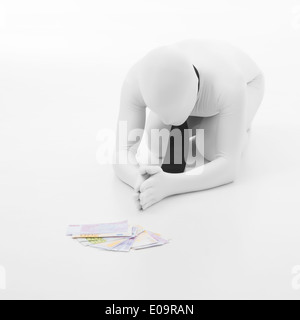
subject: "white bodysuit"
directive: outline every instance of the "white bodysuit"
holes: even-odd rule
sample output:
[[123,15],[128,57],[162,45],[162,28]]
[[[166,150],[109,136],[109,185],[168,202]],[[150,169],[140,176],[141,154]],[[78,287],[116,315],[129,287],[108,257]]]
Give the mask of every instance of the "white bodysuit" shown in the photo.
[[[164,69],[161,60],[156,63],[155,59],[159,60],[160,48],[156,53],[142,59],[131,69],[126,79],[122,91],[119,121],[127,121],[129,132],[135,129],[146,129],[149,134],[152,129],[171,128],[172,125],[178,125],[187,120],[190,128],[200,128],[205,130],[205,157],[209,162],[200,176],[189,177],[182,175],[177,175],[176,180],[182,185],[171,193],[174,194],[204,190],[232,182],[235,178],[245,139],[254,117],[262,101],[264,94],[264,78],[262,72],[253,60],[240,50],[226,43],[200,40],[188,40],[160,49],[176,52],[175,64],[170,60],[170,65],[176,65],[176,59],[182,67],[168,77],[163,76],[169,71],[168,66]],[[136,184],[137,175],[133,167],[116,166],[116,171],[121,180],[132,186]],[[131,148],[136,142],[128,141],[126,145],[117,145],[117,153],[128,152],[128,157],[133,157],[136,150]],[[191,76],[192,66],[196,67],[200,76],[200,89],[196,98],[194,94],[196,88]],[[157,65],[161,66],[162,74],[150,73]],[[172,90],[166,85],[167,79],[174,82],[173,86],[177,90]],[[145,128],[147,106],[151,111],[147,123],[147,127]],[[156,101],[163,101],[161,105],[174,104],[174,109],[170,106],[164,108]],[[186,105],[187,114],[177,110],[184,110]],[[163,88],[157,97],[156,92]],[[154,154],[158,150],[151,150]],[[197,77],[194,72],[193,77]],[[161,84],[157,87],[161,79]]]

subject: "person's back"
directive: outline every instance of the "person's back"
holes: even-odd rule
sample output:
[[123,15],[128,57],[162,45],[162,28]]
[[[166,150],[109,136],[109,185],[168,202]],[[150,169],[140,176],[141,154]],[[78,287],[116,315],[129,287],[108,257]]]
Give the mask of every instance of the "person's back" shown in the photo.
[[182,41],[172,45],[178,48],[183,52],[194,60],[198,63],[200,63],[202,67],[205,67],[205,63],[207,63],[212,67],[211,63],[217,63],[219,67],[220,63],[222,68],[224,67],[224,63],[230,66],[236,66],[236,71],[240,73],[244,78],[246,83],[247,83],[253,80],[261,70],[258,66],[250,56],[240,49],[226,42],[217,40],[203,40],[194,39]]

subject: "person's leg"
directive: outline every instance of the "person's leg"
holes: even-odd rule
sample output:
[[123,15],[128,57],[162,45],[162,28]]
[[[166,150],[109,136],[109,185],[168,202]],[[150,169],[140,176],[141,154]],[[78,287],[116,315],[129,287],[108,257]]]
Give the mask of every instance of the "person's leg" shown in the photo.
[[188,121],[189,128],[193,130],[193,134],[195,137],[196,133],[196,130],[203,130],[204,132],[204,153],[202,156],[208,161],[212,161],[215,159],[216,155],[216,142],[217,132],[219,117],[217,114],[216,116],[203,118],[191,117]]
[[[189,128],[193,129],[193,133],[195,136],[195,130],[200,129],[204,130],[204,156],[206,160],[211,161],[215,160],[216,154],[216,141],[218,125],[219,117],[218,115],[212,117],[202,118],[191,117],[188,122],[189,122]],[[246,147],[251,126],[257,112],[263,100],[265,89],[265,80],[263,74],[259,74],[255,79],[248,83],[247,92],[247,121],[246,125],[245,146]]]

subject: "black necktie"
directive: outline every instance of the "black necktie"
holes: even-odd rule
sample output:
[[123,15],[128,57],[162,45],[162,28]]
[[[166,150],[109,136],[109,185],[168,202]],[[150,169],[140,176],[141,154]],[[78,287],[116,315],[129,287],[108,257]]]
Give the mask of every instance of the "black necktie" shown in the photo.
[[179,126],[172,126],[170,134],[170,138],[168,150],[162,166],[162,170],[167,173],[173,174],[184,173],[186,166],[186,157],[188,153],[189,143],[189,133],[184,131],[188,129],[188,122],[186,121],[183,125]]

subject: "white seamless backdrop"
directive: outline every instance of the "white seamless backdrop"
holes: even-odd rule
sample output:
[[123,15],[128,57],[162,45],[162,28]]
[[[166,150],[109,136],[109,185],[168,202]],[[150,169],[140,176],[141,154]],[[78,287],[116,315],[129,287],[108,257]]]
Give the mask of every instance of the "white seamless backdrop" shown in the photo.
[[[299,86],[300,64],[300,0],[185,0],[110,0],[0,0],[0,265],[6,276],[6,290],[0,289],[0,299],[256,299],[300,299],[298,268],[300,264],[299,238],[300,210],[299,188],[300,168],[300,97]],[[100,130],[115,130],[119,103],[120,89],[127,71],[133,63],[152,48],[187,38],[210,38],[228,41],[242,48],[254,58],[265,72],[267,83],[266,98],[254,124],[250,144],[244,157],[239,179],[232,185],[205,192],[169,198],[142,215],[136,211],[132,197],[132,191],[115,179],[111,166],[97,164],[97,153],[102,146],[97,136]],[[125,254],[114,254],[83,248],[64,236],[67,224],[109,222],[126,219],[173,239],[170,245],[156,249]]]

